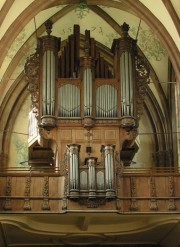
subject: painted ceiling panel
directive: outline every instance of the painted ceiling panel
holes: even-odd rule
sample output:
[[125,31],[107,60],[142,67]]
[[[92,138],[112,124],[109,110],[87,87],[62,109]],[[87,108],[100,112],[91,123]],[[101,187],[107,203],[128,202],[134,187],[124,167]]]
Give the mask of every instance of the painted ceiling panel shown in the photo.
[[179,19],[180,17],[180,4],[179,0],[170,0],[173,6],[176,11],[177,15],[178,13]]
[[3,23],[1,27],[0,38],[2,38],[2,37],[7,30],[8,28],[13,22],[24,10],[25,9],[33,2],[33,0],[23,1],[19,0],[15,0],[6,16]]
[[[170,34],[174,40],[177,40],[176,44],[179,50],[180,50],[180,39],[177,31],[173,23],[173,21],[171,17],[168,12],[168,11],[161,0],[156,0],[156,4],[152,4],[152,2],[147,0],[140,0],[154,15],[158,17],[158,18],[162,23]],[[176,7],[176,9],[180,9],[180,4],[177,4],[177,1],[174,1],[174,3]]]
[[1,10],[3,6],[6,1],[7,0],[1,0],[0,3],[0,10]]

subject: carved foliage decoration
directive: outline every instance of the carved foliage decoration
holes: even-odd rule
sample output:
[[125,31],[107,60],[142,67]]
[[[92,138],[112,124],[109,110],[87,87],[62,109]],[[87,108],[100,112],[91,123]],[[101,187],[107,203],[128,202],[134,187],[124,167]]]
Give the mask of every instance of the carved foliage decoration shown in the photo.
[[28,84],[28,89],[30,92],[31,96],[32,106],[34,113],[36,113],[36,115],[38,115],[38,111],[39,93],[39,55],[36,51],[36,53],[31,55],[27,60],[24,69],[25,69],[26,79],[29,85]]
[[146,91],[147,84],[150,82],[150,68],[148,64],[147,63],[144,58],[139,55],[136,55],[135,61],[136,71],[136,84],[137,91],[136,100],[137,108],[136,115],[137,113],[137,118],[140,118],[140,114],[141,116],[143,112],[143,104],[145,97],[147,89]]
[[115,152],[115,158],[116,174],[116,189],[120,189],[121,187],[121,181],[123,172],[123,168],[124,168],[122,160],[120,158],[120,153],[116,151]]
[[96,208],[100,206],[100,205],[104,205],[106,203],[106,199],[104,198],[95,198],[91,199],[89,198],[81,198],[79,201],[79,202],[81,205],[85,205],[89,208]]
[[31,177],[26,177],[26,182],[24,196],[26,197],[24,201],[24,204],[23,209],[26,210],[31,210],[30,199],[29,201],[30,193],[31,179]]
[[156,196],[156,188],[155,179],[156,178],[152,177],[150,179],[150,193],[152,198],[151,199],[150,206],[150,210],[156,210],[158,209],[157,205]]
[[[12,182],[12,177],[8,176],[7,175],[6,182],[6,196],[9,197],[11,196]],[[11,210],[11,199],[10,198],[6,198],[4,206],[4,210]]]
[[49,178],[50,177],[46,176],[45,175],[44,180],[43,195],[44,199],[43,200],[42,210],[50,210],[49,201],[48,199],[49,195]]
[[63,161],[60,162],[60,176],[64,176],[64,197],[62,201],[62,210],[66,210],[67,208],[67,202],[68,186],[68,164],[69,166],[68,162],[68,158],[67,155],[68,157],[67,148],[64,153],[64,157]]
[[131,202],[130,209],[131,211],[135,211],[138,210],[137,202],[136,195],[136,188],[135,179],[134,177],[130,177],[131,194]]
[[169,176],[169,198],[170,196],[169,201],[168,209],[171,210],[176,210],[176,208],[174,200],[174,181],[173,176]]

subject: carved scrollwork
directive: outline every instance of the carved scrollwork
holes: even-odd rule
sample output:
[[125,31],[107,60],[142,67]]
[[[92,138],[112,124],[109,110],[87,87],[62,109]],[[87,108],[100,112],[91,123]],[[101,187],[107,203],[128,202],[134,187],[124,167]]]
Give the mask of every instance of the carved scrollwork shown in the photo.
[[152,177],[150,179],[150,192],[152,199],[151,197],[150,204],[150,210],[158,210],[157,202],[156,197],[156,188],[155,179],[156,178]]
[[96,208],[100,206],[100,205],[104,205],[106,203],[106,199],[104,198],[97,198],[93,199],[87,198],[81,198],[79,201],[79,202],[81,205],[85,205],[89,208]]
[[50,177],[46,176],[44,178],[43,194],[44,199],[43,200],[42,210],[50,210],[49,201],[48,199],[49,195],[49,178]]
[[137,202],[136,195],[136,186],[134,177],[130,177],[130,181],[131,191],[131,202],[130,209],[131,211],[135,211],[138,210]]
[[38,111],[39,93],[39,55],[36,51],[36,53],[31,55],[27,60],[24,68],[26,76],[26,79],[28,83],[28,90],[29,90],[31,94],[31,98],[33,111],[37,115],[38,115]]
[[94,127],[95,123],[95,120],[91,117],[85,117],[82,122],[82,123],[84,127],[85,128],[89,129],[93,127]]
[[[11,197],[12,183],[12,177],[8,176],[6,179],[6,195],[7,197]],[[4,210],[11,210],[12,209],[11,206],[11,199],[10,198],[6,198],[4,206]]]
[[174,199],[174,180],[173,176],[169,176],[169,187],[168,185],[169,189],[169,195],[170,199],[169,197],[169,202],[168,209],[171,210],[176,210],[176,207]]
[[145,97],[147,89],[147,85],[150,81],[150,68],[148,64],[147,63],[144,58],[139,55],[137,55],[135,60],[136,72],[137,91],[136,99],[137,107],[137,118],[140,118],[140,114],[141,116],[143,112],[143,104]]
[[24,201],[24,204],[23,209],[26,210],[31,210],[30,199],[29,200],[30,195],[30,191],[31,181],[31,177],[26,177],[26,182],[24,196],[26,197]]

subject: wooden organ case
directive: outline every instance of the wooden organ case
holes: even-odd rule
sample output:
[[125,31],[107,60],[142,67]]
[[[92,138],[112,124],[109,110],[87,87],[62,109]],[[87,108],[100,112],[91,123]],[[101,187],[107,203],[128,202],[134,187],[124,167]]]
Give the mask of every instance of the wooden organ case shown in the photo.
[[129,26],[125,23],[121,26],[123,31],[122,37],[113,41],[112,48],[105,53],[101,47],[90,35],[90,31],[86,30],[84,36],[80,34],[80,27],[75,25],[73,34],[69,36],[67,40],[63,42],[58,38],[51,35],[52,23],[49,19],[45,24],[47,35],[39,38],[36,52],[29,57],[25,65],[25,73],[29,84],[28,88],[31,94],[32,110],[29,114],[29,165],[33,168],[38,168],[43,172],[50,168],[60,175],[64,196],[69,199],[69,206],[79,204],[91,207],[103,206],[107,203],[113,204],[119,193],[121,172],[123,166],[129,165],[138,149],[136,142],[139,118],[142,111],[146,88],[149,78],[149,68],[143,58],[139,55],[136,43],[128,34]]

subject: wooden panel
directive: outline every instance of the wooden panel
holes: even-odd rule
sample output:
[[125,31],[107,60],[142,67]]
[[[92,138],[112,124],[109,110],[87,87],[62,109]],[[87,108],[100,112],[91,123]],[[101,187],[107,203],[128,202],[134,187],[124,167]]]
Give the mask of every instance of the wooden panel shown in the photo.
[[116,131],[114,130],[105,130],[105,140],[115,140],[116,138]]
[[[179,174],[177,173],[173,175],[161,174],[140,174],[131,172],[130,174],[126,173],[122,174],[120,186],[118,188],[118,196],[122,212],[129,212],[133,211],[142,212],[167,212],[165,213],[179,212],[180,208],[180,202],[179,193],[180,183]],[[31,174],[31,181],[29,187],[29,195],[25,195],[26,182],[29,177],[29,172],[25,174],[20,173],[16,174],[8,174],[0,177],[0,188],[5,188],[1,190],[0,199],[0,211],[6,212],[4,209],[5,202],[8,202],[10,206],[9,211],[13,212],[24,213],[25,198],[29,200],[29,204],[31,207],[31,212],[46,212],[41,209],[46,199],[50,207],[50,212],[58,212],[62,207],[62,202],[61,200],[64,195],[64,177],[60,177],[58,173],[53,176],[42,172],[34,174]],[[86,205],[81,206],[78,201],[68,201],[68,209],[87,209]],[[96,209],[112,210],[117,200],[101,205]],[[99,153],[100,143],[96,143],[92,151],[92,157]],[[150,192],[151,192],[152,181],[151,180],[152,176],[155,182],[155,186],[157,195],[152,196]],[[11,181],[8,185],[8,189],[12,192],[8,194],[6,188],[8,179],[6,179],[6,175]],[[85,153],[85,145],[83,145],[82,150],[83,156]],[[48,178],[48,186],[46,183],[46,175]],[[157,208],[153,209],[153,205],[157,204]],[[133,209],[132,205],[136,205],[138,207]],[[172,193],[173,188],[175,195],[175,198]],[[175,208],[171,208],[174,204]]]
[[25,177],[12,177],[12,181],[11,194],[12,196],[15,195],[19,194],[19,196],[24,196],[25,188]]
[[71,142],[63,141],[62,141],[60,146],[59,147],[58,151],[59,155],[59,160],[60,162],[64,160],[64,155],[66,150],[66,146]]
[[102,140],[103,139],[102,130],[93,130],[92,133],[93,134],[92,137],[93,140]]
[[92,151],[91,156],[96,157],[98,158],[98,162],[102,161],[101,160],[101,152],[100,151],[101,147],[101,143],[100,142],[98,143],[94,143],[92,147]]
[[80,141],[84,141],[85,139],[85,133],[84,129],[80,130],[75,130],[75,140],[78,141],[79,140]]
[[72,130],[60,130],[59,133],[59,138],[62,140],[70,140],[71,142],[72,138]]

